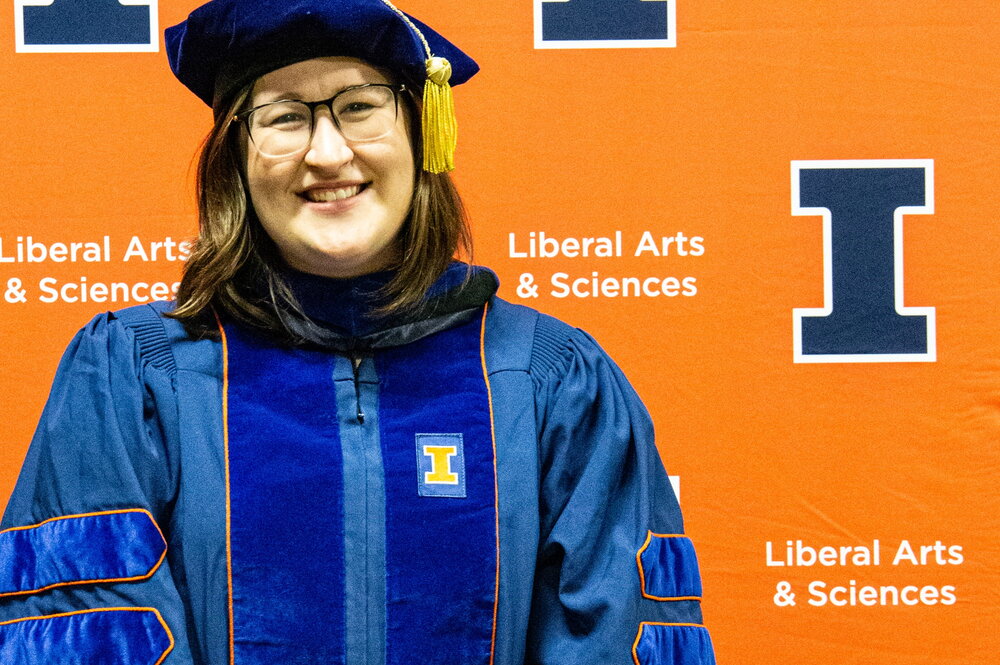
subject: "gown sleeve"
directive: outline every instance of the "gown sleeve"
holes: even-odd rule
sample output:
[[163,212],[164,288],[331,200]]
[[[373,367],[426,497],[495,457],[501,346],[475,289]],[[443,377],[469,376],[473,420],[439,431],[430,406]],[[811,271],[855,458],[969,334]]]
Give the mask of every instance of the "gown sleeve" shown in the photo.
[[[707,629],[703,626],[700,605],[701,583],[693,546],[684,535],[680,508],[654,444],[652,424],[647,411],[619,369],[589,335],[572,329],[559,348],[549,343],[549,351],[536,351],[536,397],[536,417],[539,434],[541,523],[539,552],[528,639],[527,665],[711,665],[715,662]],[[546,327],[544,318],[539,327],[541,337],[555,338],[558,329]]]
[[185,665],[192,662],[187,644],[184,606],[173,580],[168,543],[173,502],[177,485],[177,403],[170,363],[146,361],[133,332],[112,314],[99,315],[75,337],[61,360],[50,394],[0,527],[0,662],[27,665],[99,662],[110,665]]

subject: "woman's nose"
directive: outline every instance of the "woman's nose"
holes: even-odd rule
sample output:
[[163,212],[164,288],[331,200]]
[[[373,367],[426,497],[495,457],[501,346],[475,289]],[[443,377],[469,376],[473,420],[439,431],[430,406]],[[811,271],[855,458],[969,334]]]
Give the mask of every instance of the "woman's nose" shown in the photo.
[[352,149],[335,124],[331,115],[323,109],[317,109],[315,118],[313,131],[308,150],[305,156],[305,162],[311,166],[327,168],[338,168],[350,162],[354,154]]

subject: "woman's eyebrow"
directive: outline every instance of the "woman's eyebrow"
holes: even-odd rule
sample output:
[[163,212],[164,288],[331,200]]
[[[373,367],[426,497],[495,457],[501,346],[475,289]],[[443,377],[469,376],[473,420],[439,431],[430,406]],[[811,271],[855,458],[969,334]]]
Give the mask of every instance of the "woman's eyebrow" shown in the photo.
[[[261,93],[259,97],[256,97],[251,100],[251,107],[253,107],[276,101],[287,100],[316,101],[301,93],[288,91],[279,94],[269,93]],[[390,82],[381,80],[364,80],[341,85],[328,95],[318,99],[327,99],[336,95],[349,88],[375,84],[378,85],[392,85]]]
[[252,99],[252,106],[256,106],[276,101],[285,100],[297,100],[302,99],[301,93],[289,92],[283,92],[281,93],[264,93]]

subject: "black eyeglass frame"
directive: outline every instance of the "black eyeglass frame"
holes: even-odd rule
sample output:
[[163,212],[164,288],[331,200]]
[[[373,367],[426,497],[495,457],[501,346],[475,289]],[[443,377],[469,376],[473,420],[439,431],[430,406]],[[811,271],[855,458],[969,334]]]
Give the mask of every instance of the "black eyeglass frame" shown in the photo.
[[[315,111],[317,107],[325,106],[329,109],[331,117],[338,131],[343,134],[337,115],[333,109],[333,103],[337,98],[346,93],[361,89],[373,87],[380,87],[387,88],[393,93],[394,109],[397,119],[399,110],[399,95],[409,90],[404,84],[368,83],[346,87],[329,98],[310,102],[293,98],[276,100],[242,111],[232,116],[232,122],[244,125],[252,141],[248,119],[250,115],[259,110],[275,104],[292,102],[301,103],[310,110],[310,141],[316,125]],[[384,137],[384,135],[376,138],[367,139],[363,141],[374,141]]]

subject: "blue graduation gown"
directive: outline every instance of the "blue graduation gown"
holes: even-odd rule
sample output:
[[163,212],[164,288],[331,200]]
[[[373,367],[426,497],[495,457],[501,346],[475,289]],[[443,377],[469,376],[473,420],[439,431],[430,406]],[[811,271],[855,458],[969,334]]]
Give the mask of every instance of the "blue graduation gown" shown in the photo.
[[[170,305],[159,303],[98,316],[77,334],[65,355],[3,520],[0,536],[0,659],[11,653],[17,662],[200,665],[230,663],[230,581],[227,564],[227,464],[223,431],[223,348],[219,340],[190,338],[178,323],[161,315]],[[489,654],[470,656],[469,662],[544,665],[706,665],[715,662],[700,610],[701,586],[693,549],[683,533],[680,511],[655,447],[649,415],[621,372],[591,337],[554,319],[487,294],[482,303],[464,303],[470,311],[484,306],[483,349],[495,438],[496,550],[483,557],[482,567],[499,570]],[[339,458],[345,466],[343,495],[335,503],[344,543],[337,565],[345,583],[336,660],[347,665],[407,662],[407,653],[420,653],[421,662],[434,662],[433,640],[412,644],[390,643],[393,610],[386,610],[386,480],[414,471],[386,467],[389,452],[376,434]],[[331,379],[337,386],[335,411],[344,423],[364,407],[370,420],[380,417],[378,357],[404,358],[411,345],[469,323],[471,317],[446,316],[392,333],[387,349],[374,348],[352,361],[348,354],[329,351]],[[367,329],[392,326],[368,320],[353,291],[325,304]],[[446,526],[429,528],[422,547],[449,546]],[[460,288],[454,265],[436,288],[438,292]],[[424,598],[432,615],[436,598]],[[298,507],[288,505],[290,521]]]

